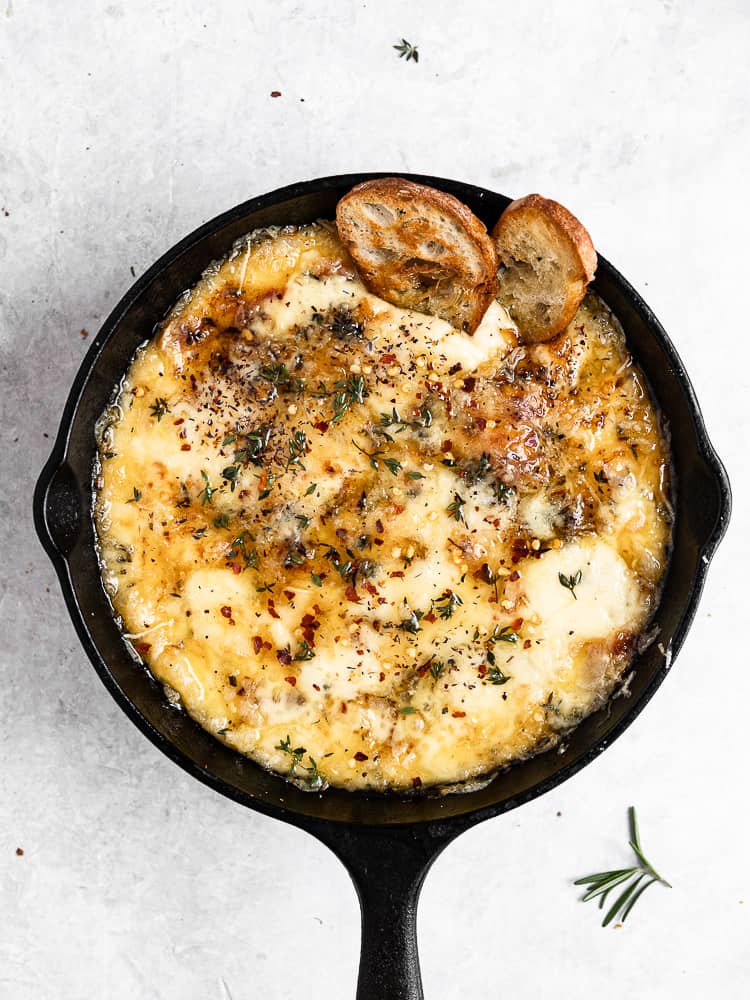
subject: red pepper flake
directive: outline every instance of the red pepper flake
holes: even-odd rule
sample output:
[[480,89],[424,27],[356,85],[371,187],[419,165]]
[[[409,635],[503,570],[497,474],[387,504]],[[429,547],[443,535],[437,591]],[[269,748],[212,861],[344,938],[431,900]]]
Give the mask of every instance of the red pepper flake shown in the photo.
[[477,428],[482,431],[486,429],[487,424],[487,420],[482,417],[476,417],[474,422]]
[[134,647],[137,653],[142,656],[145,656],[151,648],[151,644],[143,642],[144,643],[135,643]]
[[221,615],[230,620],[232,616],[232,610],[231,606],[226,605],[221,607]]
[[319,691],[321,690],[319,685],[315,683],[313,683],[312,686],[314,690]]
[[184,423],[184,418],[178,418],[173,421],[174,425],[178,426]]
[[278,98],[282,96],[281,92],[277,90],[275,90],[270,93],[271,98]]
[[521,616],[515,619],[511,624],[512,629],[516,631],[522,627],[524,620]]
[[383,354],[380,358],[380,364],[393,364],[396,360],[396,355],[392,353]]
[[451,451],[453,447],[453,444],[451,440],[445,440],[442,444],[441,449],[444,454]]
[[301,623],[303,627],[307,627],[318,628],[320,624],[313,615],[307,613],[302,616]]
[[354,603],[359,603],[361,599],[354,586],[348,585],[345,591],[345,595],[348,600]]
[[373,596],[377,596],[378,592],[376,587],[370,583],[365,583],[364,588]]
[[284,665],[290,665],[292,662],[292,657],[290,651],[286,649],[276,650],[276,655],[279,662]]
[[401,514],[406,510],[405,506],[395,503],[394,502],[393,507],[394,514],[397,516]]
[[430,622],[430,623],[434,623],[437,619],[435,614],[433,613],[435,612],[429,612],[428,614],[424,615],[424,619]]
[[463,379],[463,388],[465,392],[470,393],[474,391],[476,384],[476,378],[471,376]]
[[294,599],[295,595],[293,591],[288,590],[284,590],[283,593],[285,597],[286,597],[288,601],[292,601]]
[[271,616],[275,619],[280,619],[280,615],[278,613],[275,608],[275,602],[269,598],[267,603],[268,607],[268,611]]
[[263,640],[261,636],[257,635],[253,638],[253,650],[256,657],[259,653],[263,645]]
[[524,642],[523,647],[524,649],[528,649],[531,647],[532,643],[530,639],[526,639]]
[[453,375],[460,371],[462,367],[461,363],[457,362],[449,368],[448,373],[449,375]]
[[404,573],[403,571],[393,571],[388,575],[392,578],[403,578],[405,574]]
[[482,664],[478,669],[478,674],[480,678],[484,678],[485,677],[487,673],[487,669],[486,665]]
[[234,562],[229,564],[232,568],[234,574],[238,575],[243,571],[239,563]]
[[342,701],[340,705],[340,712],[344,714],[348,713],[347,712],[347,707],[346,703]]
[[463,718],[466,716],[466,712],[462,711],[456,711],[452,712],[452,717],[455,718]]
[[296,677],[292,676],[288,676],[284,678],[285,682],[289,684],[293,687],[296,686],[297,681]]
[[361,762],[367,761],[370,758],[364,753],[359,751],[354,754],[354,760]]
[[421,788],[422,786],[422,782],[421,778],[417,776],[412,779],[412,786],[415,788]]
[[379,674],[379,681],[382,682],[385,680],[385,673],[381,671]]
[[189,443],[185,443],[181,445],[181,451],[189,451],[191,450],[191,446]]
[[511,582],[515,582],[519,580],[520,578],[520,572],[517,570],[515,570],[510,574],[509,579]]
[[316,429],[321,433],[325,433],[329,427],[329,423],[326,421],[319,421],[313,424],[313,426]]
[[376,539],[373,539],[374,544],[378,546],[382,546],[384,544],[384,540],[379,538],[374,538]]
[[271,643],[267,641],[263,641],[263,648],[268,649],[266,650],[271,650],[273,647]]
[[376,531],[380,534],[384,534],[384,526],[382,520],[379,518],[377,518],[375,523]]

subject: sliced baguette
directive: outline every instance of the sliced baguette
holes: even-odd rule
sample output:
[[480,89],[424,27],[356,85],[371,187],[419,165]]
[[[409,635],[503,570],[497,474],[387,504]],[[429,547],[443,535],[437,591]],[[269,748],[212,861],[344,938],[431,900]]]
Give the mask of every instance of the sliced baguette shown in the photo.
[[465,205],[449,194],[399,178],[387,178],[365,182],[355,187],[338,202],[336,213],[338,232],[356,264],[365,285],[371,292],[396,305],[443,318],[457,329],[472,333],[478,325],[495,293],[497,258],[495,247],[484,225]]
[[597,257],[591,238],[580,222],[563,205],[536,194],[532,194],[511,203],[501,216],[491,233],[496,244],[499,261],[497,300],[508,309],[524,342],[533,343],[551,339],[564,330],[571,321],[595,272]]

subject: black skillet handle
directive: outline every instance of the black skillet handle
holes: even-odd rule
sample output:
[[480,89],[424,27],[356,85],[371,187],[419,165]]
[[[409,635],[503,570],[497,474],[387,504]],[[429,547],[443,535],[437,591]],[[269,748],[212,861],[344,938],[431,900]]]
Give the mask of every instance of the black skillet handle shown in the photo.
[[328,826],[315,832],[346,866],[357,890],[362,914],[362,940],[356,1000],[423,1000],[423,994],[417,945],[416,922],[418,898],[426,875],[434,860],[456,834],[457,830],[381,827],[333,827]]

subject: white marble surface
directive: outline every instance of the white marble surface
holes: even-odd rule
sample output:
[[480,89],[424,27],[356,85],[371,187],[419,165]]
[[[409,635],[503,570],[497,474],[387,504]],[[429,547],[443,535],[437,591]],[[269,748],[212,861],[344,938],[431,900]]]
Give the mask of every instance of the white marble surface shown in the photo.
[[[113,704],[78,647],[52,572],[31,531],[31,487],[50,446],[69,385],[88,344],[79,331],[95,329],[137,273],[194,226],[248,197],[298,179],[361,169],[419,171],[457,177],[517,196],[537,189],[566,203],[584,219],[600,248],[643,292],[677,344],[695,383],[715,445],[727,464],[736,494],[733,525],[715,560],[696,622],[672,675],[635,725],[602,757],[555,792],[461,837],[436,863],[422,896],[419,931],[426,996],[448,1000],[474,996],[660,998],[747,997],[750,971],[750,875],[747,858],[748,567],[750,560],[748,429],[747,284],[750,8],[744,0],[509,2],[291,2],[140,0],[108,3],[4,0],[0,4],[0,321],[2,360],[0,483],[3,546],[0,754],[0,996],[3,1000],[333,998],[353,997],[359,932],[355,894],[342,867],[310,837],[230,803],[189,778],[148,743]],[[593,907],[580,905],[570,880],[593,866],[625,863],[625,809],[639,806],[646,845],[675,888],[650,890],[623,929],[601,930]],[[391,46],[403,36],[419,45],[419,64],[400,62]]]

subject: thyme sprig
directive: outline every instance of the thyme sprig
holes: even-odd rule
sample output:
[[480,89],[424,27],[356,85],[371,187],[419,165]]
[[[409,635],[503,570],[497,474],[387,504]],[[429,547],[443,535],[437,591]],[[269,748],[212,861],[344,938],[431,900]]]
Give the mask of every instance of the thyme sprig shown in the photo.
[[[324,787],[325,781],[314,758],[308,752],[304,746],[293,748],[288,734],[285,740],[281,740],[274,748],[288,755],[290,762],[289,776],[297,775],[297,768],[301,768],[307,775],[304,779],[312,790],[318,790]],[[307,765],[302,762],[306,753],[309,761]]]
[[633,867],[607,871],[586,876],[575,881],[575,885],[589,886],[582,899],[583,902],[598,898],[600,910],[604,907],[605,900],[611,891],[618,886],[624,886],[623,890],[604,915],[602,926],[606,926],[619,914],[619,920],[623,923],[644,891],[655,882],[659,882],[668,888],[672,887],[655,869],[645,857],[641,843],[635,807],[631,806],[629,810],[630,837],[629,845],[634,852],[639,863]]
[[405,58],[408,63],[410,61],[419,62],[419,55],[417,46],[413,45],[405,39],[403,37],[400,43],[392,46],[399,54],[399,58]]
[[362,448],[352,438],[352,442],[357,450],[368,458],[370,466],[377,471],[381,463],[388,468],[393,476],[397,476],[402,468],[401,462],[396,459],[385,457],[385,453],[380,448],[372,452],[368,452]]
[[171,410],[166,399],[162,397],[157,397],[153,405],[151,405],[150,410],[152,416],[156,417],[157,421],[160,422],[163,416]]
[[559,571],[558,578],[561,585],[570,591],[573,597],[577,600],[577,596],[575,593],[575,587],[581,582],[582,576],[582,571],[579,569],[576,573],[568,576]]
[[333,403],[334,414],[331,422],[339,423],[354,404],[363,404],[365,399],[370,393],[363,375],[357,376],[350,376],[334,383],[335,393]]

